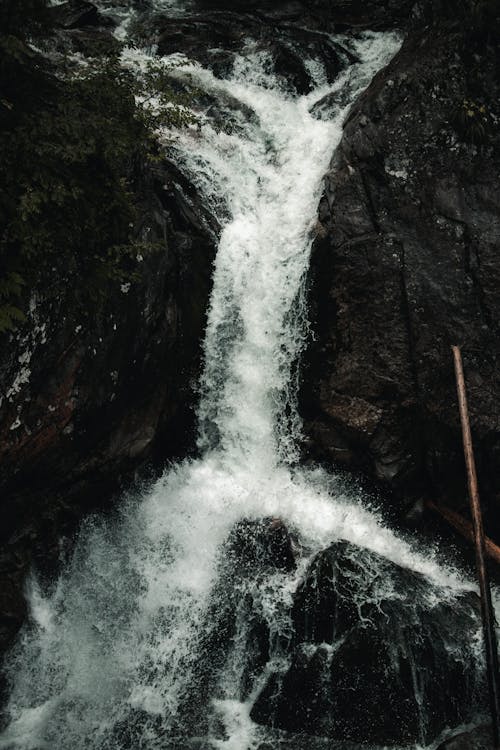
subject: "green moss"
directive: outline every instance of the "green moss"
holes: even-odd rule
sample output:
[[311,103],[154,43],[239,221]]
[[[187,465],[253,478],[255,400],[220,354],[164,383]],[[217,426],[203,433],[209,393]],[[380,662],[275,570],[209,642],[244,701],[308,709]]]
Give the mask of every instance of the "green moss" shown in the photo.
[[488,138],[490,134],[492,123],[490,114],[485,105],[469,99],[464,99],[454,113],[453,120],[454,127],[458,135],[462,141],[475,145],[482,145],[488,142]]
[[[56,66],[30,48],[18,29],[18,17],[15,12],[7,27],[17,33],[0,35],[0,160],[4,174],[0,191],[0,332],[11,329],[21,320],[32,288],[40,284],[50,293],[58,294],[58,287],[70,285],[85,303],[85,297],[95,298],[109,282],[121,280],[133,270],[131,258],[137,254],[134,227],[136,216],[138,174],[146,161],[157,155],[156,128],[185,125],[192,120],[170,88],[167,71],[160,64],[151,66],[140,81],[121,66],[117,54],[91,59],[87,67],[73,71],[61,60]],[[139,92],[145,100],[155,95],[160,104],[154,111],[136,103]],[[37,17],[43,17],[43,4],[32,1],[29,5],[37,8]],[[45,25],[43,35],[51,33]]]

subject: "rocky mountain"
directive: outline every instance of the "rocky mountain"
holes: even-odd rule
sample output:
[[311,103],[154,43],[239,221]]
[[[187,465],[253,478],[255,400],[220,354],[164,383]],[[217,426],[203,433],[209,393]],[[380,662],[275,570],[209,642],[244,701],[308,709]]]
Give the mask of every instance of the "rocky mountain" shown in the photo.
[[[273,69],[294,92],[306,93],[312,85],[303,52],[314,49],[332,80],[342,63],[324,30],[356,33],[361,29],[399,28],[406,36],[400,52],[378,75],[350,112],[328,174],[319,210],[308,290],[313,336],[302,365],[301,407],[307,438],[303,457],[361,473],[382,488],[401,516],[415,500],[431,497],[460,508],[465,503],[465,482],[450,347],[453,342],[463,346],[478,464],[491,534],[497,534],[500,466],[498,355],[500,206],[499,65],[500,57],[497,10],[489,2],[443,2],[344,1],[228,3],[201,0],[181,19],[141,4],[137,34],[151,35],[161,53],[184,51],[223,75],[250,33],[271,56]],[[2,516],[0,586],[0,649],[9,645],[25,614],[23,583],[32,562],[51,572],[61,555],[60,539],[73,534],[79,520],[92,509],[110,507],[115,492],[149,463],[158,466],[194,447],[192,414],[218,228],[194,188],[172,164],[163,162],[140,170],[136,185],[141,198],[134,236],[150,244],[150,252],[133,256],[131,279],[109,286],[98,318],[82,313],[73,289],[65,283],[64,267],[53,266],[59,279],[57,296],[34,286],[24,324],[4,335],[0,355],[0,485]],[[70,37],[80,54],[97,42],[112,46],[113,20],[107,22],[90,3],[70,2],[57,7],[58,38]],[[221,124],[230,122],[231,101],[222,105]],[[317,117],[328,117],[328,99],[317,106]],[[113,19],[113,3],[103,4]]]

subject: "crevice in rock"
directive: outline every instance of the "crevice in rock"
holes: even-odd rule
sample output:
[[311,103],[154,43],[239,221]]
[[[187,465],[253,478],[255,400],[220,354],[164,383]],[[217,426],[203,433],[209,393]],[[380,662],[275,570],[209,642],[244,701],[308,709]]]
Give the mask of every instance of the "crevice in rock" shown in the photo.
[[480,260],[479,249],[472,239],[468,225],[463,222],[464,234],[463,232],[464,250],[464,267],[465,273],[470,279],[472,283],[482,317],[488,328],[497,328],[491,312],[486,302],[485,295],[477,272],[474,267],[473,258],[474,257],[479,268]]
[[408,358],[416,399],[419,400],[421,393],[415,349],[415,337],[412,323],[410,303],[408,294],[407,281],[406,259],[404,242],[400,241],[399,246],[400,279],[401,297],[401,309],[407,332],[408,350]]
[[367,202],[368,213],[376,233],[380,235],[382,233],[380,224],[378,218],[371,191],[369,186],[367,177],[362,168],[359,171],[360,179],[366,196]]

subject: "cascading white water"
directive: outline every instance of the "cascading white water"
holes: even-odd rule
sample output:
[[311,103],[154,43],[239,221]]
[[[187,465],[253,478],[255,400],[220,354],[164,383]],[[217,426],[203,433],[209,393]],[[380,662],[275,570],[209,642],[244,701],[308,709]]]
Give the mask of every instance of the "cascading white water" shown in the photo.
[[[322,179],[340,137],[346,106],[327,122],[313,118],[310,107],[332,89],[346,92],[350,103],[399,47],[396,35],[372,33],[355,40],[342,40],[361,61],[346,68],[332,87],[322,81],[321,67],[311,62],[310,70],[317,70],[318,86],[307,96],[292,96],[268,71],[266,56],[251,49],[241,55],[230,78],[221,80],[199,66],[187,64],[175,69],[177,77],[189,76],[198,88],[239,103],[235,110],[237,125],[231,133],[218,130],[207,117],[201,127],[179,133],[174,148],[177,161],[196,183],[223,228],[214,271],[214,286],[209,310],[199,412],[201,459],[172,466],[142,497],[127,499],[114,520],[94,520],[84,525],[73,557],[51,594],[45,596],[33,578],[29,594],[31,620],[6,664],[12,690],[8,707],[9,724],[0,739],[0,748],[15,750],[103,750],[107,748],[174,748],[183,731],[185,705],[196,700],[196,682],[203,656],[200,642],[217,572],[218,551],[234,525],[243,518],[278,517],[295,530],[305,551],[297,573],[276,573],[259,588],[259,605],[273,633],[287,633],[286,608],[309,557],[335,539],[347,539],[427,576],[446,600],[470,586],[428,554],[420,555],[385,527],[378,516],[363,506],[354,489],[318,470],[297,469],[296,454],[300,423],[294,406],[295,390],[291,372],[307,336],[303,290]],[[199,709],[210,714],[204,747],[253,748],[263,733],[249,719],[250,706],[260,688],[258,680],[245,701],[238,692],[239,644],[235,643],[212,703]],[[142,53],[129,51],[129,61],[140,57]]]

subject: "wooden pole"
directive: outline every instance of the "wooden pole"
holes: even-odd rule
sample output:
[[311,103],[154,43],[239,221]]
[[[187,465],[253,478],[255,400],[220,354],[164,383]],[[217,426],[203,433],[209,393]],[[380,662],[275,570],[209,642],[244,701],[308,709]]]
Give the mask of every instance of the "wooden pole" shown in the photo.
[[500,690],[497,643],[495,627],[495,617],[492,603],[490,585],[486,566],[484,533],[471,433],[468,411],[466,391],[461,352],[459,346],[452,346],[454,361],[465,461],[467,470],[469,497],[471,509],[476,555],[476,563],[479,582],[484,639],[493,733],[493,746],[496,750],[500,750]]
[[[430,500],[425,500],[424,504],[426,508],[436,513],[453,527],[457,532],[470,541],[474,542],[474,532],[472,524],[458,513],[445,506],[439,505]],[[500,547],[488,537],[485,535],[484,540],[486,555],[500,565]]]

